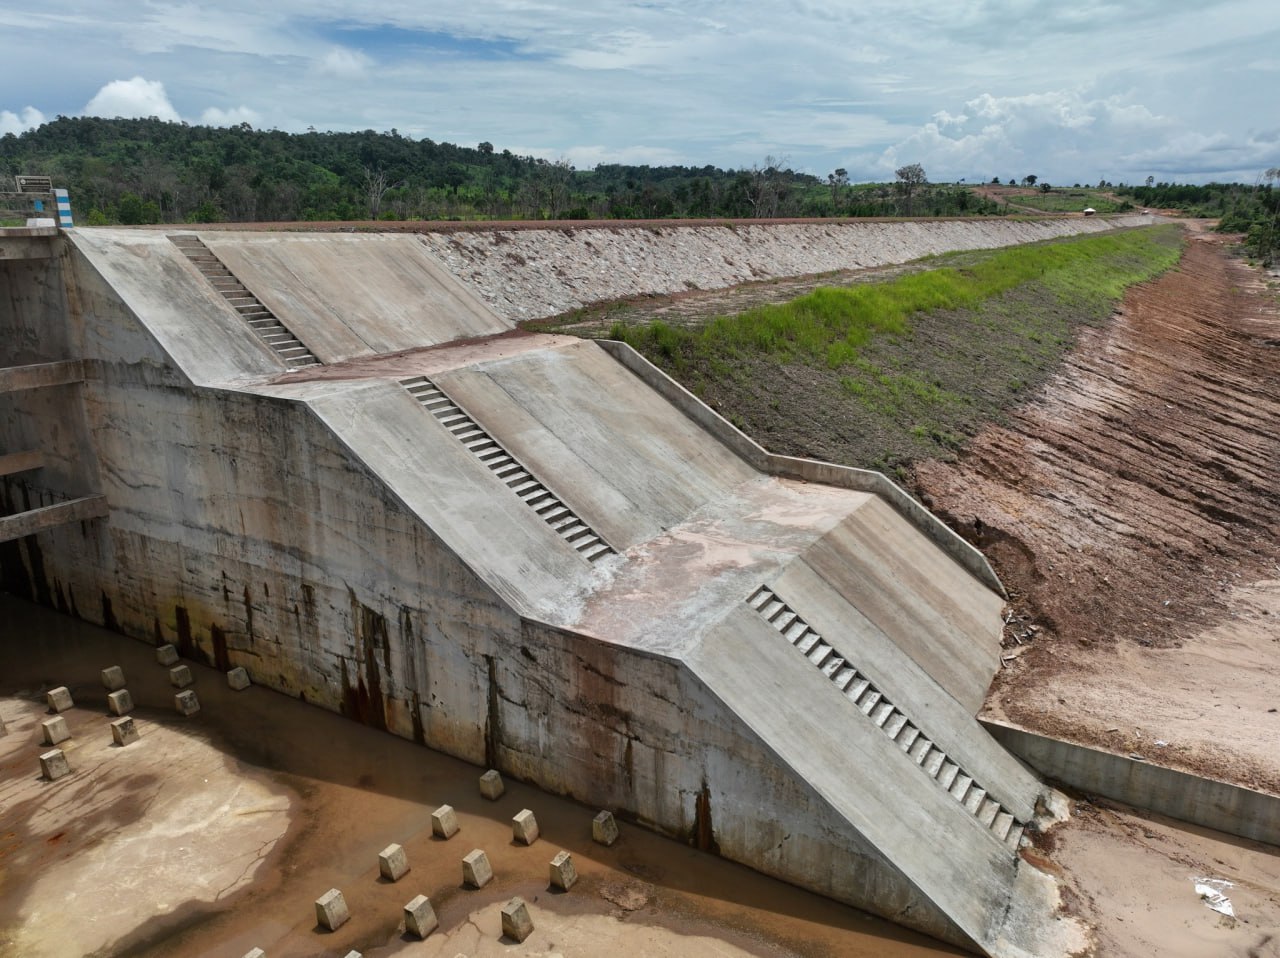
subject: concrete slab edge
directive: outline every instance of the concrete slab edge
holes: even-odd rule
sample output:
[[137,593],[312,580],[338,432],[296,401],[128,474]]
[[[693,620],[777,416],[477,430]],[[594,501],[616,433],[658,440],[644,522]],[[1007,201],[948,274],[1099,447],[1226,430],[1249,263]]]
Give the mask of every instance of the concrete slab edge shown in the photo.
[[610,340],[597,340],[601,348],[688,417],[752,466],[765,474],[834,486],[875,494],[889,503],[915,527],[980,582],[1002,597],[1007,599],[1007,591],[983,555],[882,473],[813,460],[776,455],[768,452],[627,344]]
[[1093,747],[1056,739],[1000,722],[985,719],[981,721],[995,739],[1041,774],[1087,793],[1103,796],[1139,809],[1155,812],[1177,820],[1280,847],[1280,797],[1203,777]]

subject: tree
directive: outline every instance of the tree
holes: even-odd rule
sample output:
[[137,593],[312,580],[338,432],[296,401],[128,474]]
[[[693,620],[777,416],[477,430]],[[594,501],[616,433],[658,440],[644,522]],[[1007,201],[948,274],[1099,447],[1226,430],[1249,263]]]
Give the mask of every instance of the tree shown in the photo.
[[388,182],[388,177],[384,169],[379,168],[375,170],[365,165],[363,171],[365,186],[365,190],[368,201],[370,219],[377,220],[379,216],[382,202],[385,195],[389,190],[399,188],[403,183],[392,184]]
[[838,213],[840,204],[839,202],[841,189],[849,183],[847,170],[838,167],[834,172],[828,175],[828,181],[831,191],[833,212]]
[[1147,175],[1145,183],[1146,186],[1149,190],[1153,185],[1155,180],[1153,175]]
[[1035,186],[1038,179],[1037,175],[1032,174],[1024,177],[1022,183],[1026,186],[1031,187]]
[[925,171],[919,163],[914,163],[903,166],[895,171],[897,179],[897,188],[904,198],[905,215],[911,216],[913,194],[921,187],[927,183]]

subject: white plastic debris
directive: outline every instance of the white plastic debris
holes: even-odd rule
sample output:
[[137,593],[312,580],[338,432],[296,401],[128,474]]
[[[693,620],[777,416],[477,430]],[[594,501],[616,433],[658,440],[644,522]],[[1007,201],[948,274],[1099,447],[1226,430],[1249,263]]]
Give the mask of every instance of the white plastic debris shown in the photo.
[[1223,892],[1227,889],[1233,887],[1233,883],[1224,879],[1204,878],[1194,878],[1196,892],[1209,908],[1221,914],[1234,918],[1235,914],[1231,901]]

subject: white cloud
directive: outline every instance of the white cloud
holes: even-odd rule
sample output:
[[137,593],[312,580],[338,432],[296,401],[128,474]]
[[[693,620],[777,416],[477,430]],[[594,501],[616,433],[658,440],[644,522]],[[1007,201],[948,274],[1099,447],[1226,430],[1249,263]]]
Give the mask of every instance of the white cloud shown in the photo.
[[237,126],[244,123],[257,127],[261,125],[262,121],[261,115],[256,111],[245,106],[239,106],[226,110],[215,107],[208,108],[201,114],[200,123],[207,126],[226,127]]
[[7,110],[0,110],[0,136],[11,133],[16,135],[37,127],[43,124],[46,119],[43,113],[33,107],[27,106],[17,113]]
[[965,102],[963,111],[954,115],[944,109],[909,136],[886,149],[874,164],[883,176],[906,162],[920,162],[935,180],[982,179],[992,176],[1020,178],[1032,172],[1050,182],[1067,182],[1098,177],[1121,178],[1116,166],[1125,166],[1126,173],[1146,166],[1140,147],[1176,135],[1178,126],[1171,118],[1157,115],[1141,103],[1128,102],[1120,96],[1091,96],[1080,90],[1062,90],[1000,97],[986,92]]
[[318,60],[316,66],[318,73],[345,80],[363,79],[369,67],[373,65],[373,60],[361,51],[342,47],[333,47]]
[[83,111],[84,115],[111,118],[117,117],[134,118],[155,117],[162,120],[177,122],[181,119],[169,99],[162,82],[146,80],[140,75],[128,80],[114,80],[103,86],[86,105]]

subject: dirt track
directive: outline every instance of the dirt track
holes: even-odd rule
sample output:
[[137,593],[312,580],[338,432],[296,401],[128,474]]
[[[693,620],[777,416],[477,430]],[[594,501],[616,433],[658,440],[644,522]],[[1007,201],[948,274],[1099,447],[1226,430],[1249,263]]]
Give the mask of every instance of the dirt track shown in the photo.
[[1226,256],[1226,239],[1194,232],[1180,268],[1130,293],[1115,320],[1105,328],[1085,331],[1077,349],[1037,401],[1015,414],[1006,426],[985,428],[956,463],[928,462],[917,467],[915,481],[926,501],[987,554],[1011,592],[1015,614],[1005,641],[1016,660],[996,679],[988,710],[1038,730],[1130,751],[1249,785],[1280,790],[1280,764],[1273,745],[1280,735],[1280,582],[1280,485],[1280,322],[1275,291],[1266,291],[1257,273]]

